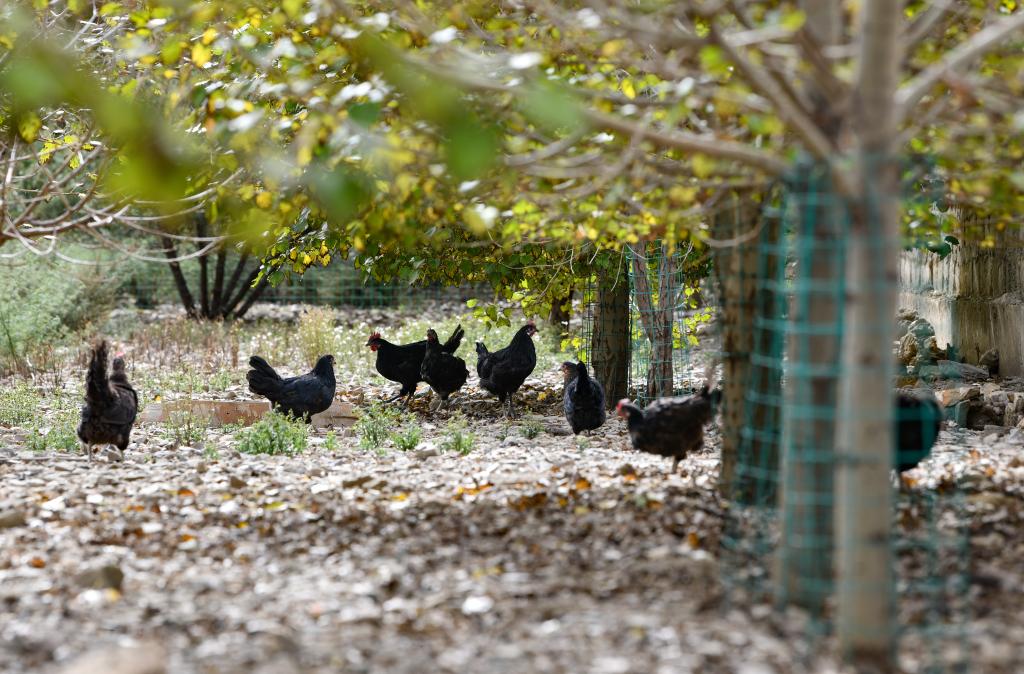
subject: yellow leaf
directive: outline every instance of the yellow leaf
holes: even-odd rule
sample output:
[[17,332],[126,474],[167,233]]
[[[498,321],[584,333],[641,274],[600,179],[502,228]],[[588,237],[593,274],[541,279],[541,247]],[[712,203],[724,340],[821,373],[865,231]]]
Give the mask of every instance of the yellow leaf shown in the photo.
[[308,266],[312,261],[312,257],[308,254],[303,254],[303,264]]
[[42,125],[40,118],[34,113],[28,113],[20,118],[18,122],[18,129],[19,133],[24,140],[29,143],[34,142],[37,138]]
[[211,44],[217,37],[217,31],[212,27],[208,27],[204,32],[202,36],[202,44],[207,45]]
[[621,51],[627,42],[621,39],[617,39],[605,43],[601,48],[601,55],[607,58],[613,57]]
[[694,532],[687,533],[687,541],[691,548],[696,549],[700,548],[700,539],[698,535]]
[[795,10],[786,13],[783,15],[780,23],[784,29],[795,32],[801,28],[806,21],[806,14],[801,10]]
[[698,190],[694,187],[685,187],[678,185],[672,187],[669,191],[669,197],[672,202],[677,205],[687,205],[692,203],[696,197]]
[[701,154],[694,154],[691,161],[694,173],[699,178],[708,178],[715,169],[715,161],[706,156]]
[[211,50],[199,43],[193,45],[191,52],[191,58],[194,64],[199,67],[205,66],[210,61],[212,54]]
[[636,92],[632,80],[628,79],[622,80],[621,87],[624,95],[631,100],[636,98]]
[[273,198],[270,192],[263,191],[256,195],[255,200],[258,207],[264,209],[270,208],[273,202]]

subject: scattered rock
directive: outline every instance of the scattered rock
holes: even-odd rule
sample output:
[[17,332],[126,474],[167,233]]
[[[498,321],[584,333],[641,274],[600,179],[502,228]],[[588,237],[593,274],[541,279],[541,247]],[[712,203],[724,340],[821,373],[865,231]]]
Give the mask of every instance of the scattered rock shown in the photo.
[[936,393],[941,404],[945,407],[951,407],[962,401],[979,398],[981,394],[980,388],[975,386],[967,386],[937,391]]
[[120,592],[122,587],[124,577],[124,573],[118,566],[111,564],[107,564],[102,566],[86,570],[80,573],[76,578],[76,584],[83,588],[102,589],[113,589]]
[[12,510],[14,509],[0,512],[0,529],[5,529],[23,526],[27,523],[27,519],[24,512],[20,510]]
[[988,379],[988,371],[982,368],[968,364],[947,360],[941,360],[935,365],[930,365],[920,368],[919,374],[927,380],[946,379],[970,382],[981,382]]
[[161,646],[152,643],[129,647],[115,647],[94,651],[79,658],[59,670],[59,674],[167,674],[166,654]]
[[908,334],[914,335],[920,342],[930,337],[934,337],[935,333],[933,326],[926,320],[921,318],[918,318],[910,323],[907,328]]
[[897,355],[897,359],[900,364],[906,366],[910,366],[916,358],[918,353],[918,342],[916,337],[912,333],[907,333],[900,339]]
[[900,333],[905,333],[913,322],[919,319],[919,315],[914,309],[902,308],[897,311],[897,321]]
[[236,475],[231,475],[229,478],[229,487],[233,489],[240,489],[244,488],[247,484],[245,480],[240,477]]
[[999,353],[997,349],[993,348],[985,352],[979,359],[979,365],[987,370],[990,376],[996,376],[999,371]]

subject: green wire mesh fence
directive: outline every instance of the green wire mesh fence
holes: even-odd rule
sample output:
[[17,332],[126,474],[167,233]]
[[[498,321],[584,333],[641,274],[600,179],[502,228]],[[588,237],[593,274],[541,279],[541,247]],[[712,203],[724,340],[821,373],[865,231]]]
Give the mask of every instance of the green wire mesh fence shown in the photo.
[[[416,286],[400,283],[385,283],[363,280],[357,270],[345,261],[337,261],[324,268],[311,269],[301,276],[290,277],[277,286],[267,286],[260,295],[257,301],[278,304],[307,304],[369,308],[407,306],[419,306],[425,303],[440,301],[463,302],[480,294],[480,290],[468,287]],[[179,299],[170,268],[163,264],[151,264],[144,267],[125,284],[125,291],[139,307],[147,308],[162,304],[177,304]],[[198,266],[193,260],[181,264],[184,276],[193,292],[199,291]]]
[[[724,410],[722,414],[738,422],[736,465],[723,461],[723,471],[728,471],[731,501],[723,544],[723,578],[736,605],[765,603],[805,608],[812,634],[824,636],[832,632],[836,586],[834,570],[837,453],[835,447],[839,386],[844,374],[838,351],[845,332],[846,254],[851,234],[850,212],[833,191],[824,169],[803,164],[790,176],[780,196],[744,216],[749,221],[732,226],[758,235],[729,256],[719,256],[719,279],[722,290],[723,358],[725,375],[743,378],[742,410]],[[893,535],[889,545],[896,586],[861,588],[866,593],[895,593],[901,661],[910,671],[933,672],[963,671],[968,661],[965,626],[970,610],[965,596],[968,550],[962,524],[963,500],[950,485],[926,484],[895,499]],[[908,429],[934,428],[934,413],[916,410],[897,420],[897,440]],[[944,435],[943,443],[960,441],[955,430]],[[878,625],[856,625],[868,632]]]

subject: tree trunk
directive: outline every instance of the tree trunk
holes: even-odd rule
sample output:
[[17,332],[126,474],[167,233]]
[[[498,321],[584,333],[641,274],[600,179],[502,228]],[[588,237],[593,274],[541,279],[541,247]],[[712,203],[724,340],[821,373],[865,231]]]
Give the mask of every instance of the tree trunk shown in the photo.
[[766,506],[775,504],[779,482],[782,416],[782,384],[784,337],[779,327],[785,315],[785,260],[782,221],[780,216],[761,212],[760,216],[762,228],[756,270],[752,347],[757,359],[751,359],[749,377],[750,413],[744,426],[745,450],[741,458],[743,472],[734,498],[751,505]]
[[211,300],[210,299],[211,312],[213,316],[222,317],[223,289],[226,262],[227,250],[225,246],[221,246],[218,250],[216,259],[214,281]]
[[[777,271],[778,219],[762,216],[759,205],[749,194],[732,194],[731,203],[717,212],[712,223],[715,239],[732,243],[714,250],[714,271],[719,288],[723,373],[722,389],[721,460],[719,488],[723,496],[748,504],[765,504],[774,494],[778,460],[777,443],[764,442],[765,437],[778,430],[778,404],[770,405],[769,400],[779,400],[780,378],[769,373],[763,363],[775,356],[764,334],[765,312],[775,319],[774,293],[763,292],[775,279]],[[756,370],[751,358],[756,345],[759,358]],[[762,237],[752,236],[758,226],[762,227]],[[756,386],[753,392],[748,401],[747,392]]]
[[675,261],[663,244],[660,248],[661,252],[658,268],[658,300],[655,306],[654,293],[650,285],[650,272],[647,243],[643,242],[638,246],[630,245],[637,306],[642,328],[650,346],[650,357],[647,374],[646,394],[648,399],[670,396],[674,393],[673,359],[673,327],[676,289],[674,285]]
[[194,301],[179,263],[175,261],[178,256],[177,251],[172,239],[164,237],[163,239],[164,247],[163,252],[170,262],[168,264],[178,293],[183,306],[185,308],[187,316],[194,319],[198,317],[196,310]]
[[782,468],[780,500],[782,530],[777,559],[776,599],[781,603],[791,602],[819,614],[832,588],[833,497],[835,418],[843,294],[843,219],[833,192],[827,166],[817,164],[796,169],[805,180],[791,186],[791,200],[796,214],[794,295],[788,325],[788,361],[782,424]]
[[597,295],[593,313],[593,329],[591,343],[591,359],[594,375],[605,388],[607,406],[614,407],[617,401],[628,396],[628,379],[630,355],[629,310],[630,295],[627,275],[624,270],[618,274],[597,273]]
[[853,123],[861,145],[858,150],[860,192],[854,200],[846,295],[846,334],[842,354],[843,373],[839,411],[838,452],[844,460],[837,465],[837,634],[842,653],[852,660],[890,668],[896,641],[895,609],[891,551],[892,488],[889,482],[893,456],[893,360],[891,356],[897,299],[899,235],[899,177],[893,152],[896,133],[894,103],[902,58],[900,38],[903,23],[901,5],[887,0],[865,0]]
[[[208,289],[208,260],[206,254],[199,256],[198,261],[200,269],[199,284],[199,294],[200,306],[202,317],[208,319],[212,317]],[[195,217],[195,228],[197,237],[207,237],[207,221],[205,215],[201,213]],[[196,246],[200,249],[207,244],[204,242],[198,242]]]

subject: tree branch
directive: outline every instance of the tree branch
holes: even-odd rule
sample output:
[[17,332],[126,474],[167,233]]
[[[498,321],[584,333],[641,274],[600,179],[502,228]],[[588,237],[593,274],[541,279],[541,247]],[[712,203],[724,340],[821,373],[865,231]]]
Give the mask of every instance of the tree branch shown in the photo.
[[1019,12],[1002,19],[980,31],[951,51],[941,60],[929,66],[899,89],[896,95],[897,108],[895,118],[897,123],[905,122],[912,110],[923,97],[950,72],[999,47],[1002,40],[1014,32],[1024,28],[1024,12]]
[[765,72],[748,59],[730,43],[728,38],[724,35],[711,23],[710,37],[726,54],[750,85],[772,102],[779,117],[789,125],[803,141],[811,153],[823,160],[830,160],[837,150],[816,125],[807,113]]

